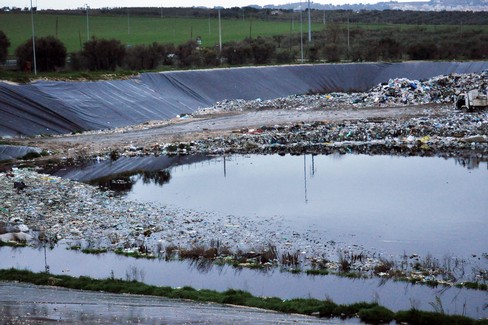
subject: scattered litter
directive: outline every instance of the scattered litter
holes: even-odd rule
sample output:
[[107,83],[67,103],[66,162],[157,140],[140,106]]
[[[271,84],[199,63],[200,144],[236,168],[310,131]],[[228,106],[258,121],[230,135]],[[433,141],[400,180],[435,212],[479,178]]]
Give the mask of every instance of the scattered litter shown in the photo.
[[460,94],[479,87],[484,84],[488,83],[488,69],[478,74],[453,74],[434,77],[425,81],[413,80],[402,78],[391,79],[387,82],[376,86],[364,93],[336,93],[308,95],[294,95],[282,98],[267,100],[258,99],[254,100],[245,100],[241,99],[220,101],[211,107],[200,109],[194,115],[216,112],[241,111],[255,109],[313,110],[326,109],[337,109],[355,107],[359,108],[366,107],[383,107],[428,104],[454,104]]

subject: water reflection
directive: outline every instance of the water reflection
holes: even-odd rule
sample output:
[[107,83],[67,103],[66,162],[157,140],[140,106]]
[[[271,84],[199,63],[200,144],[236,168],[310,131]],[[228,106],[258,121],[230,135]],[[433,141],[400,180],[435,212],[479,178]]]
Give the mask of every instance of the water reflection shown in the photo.
[[[237,269],[227,265],[214,265],[210,267],[205,263],[197,261],[182,261],[167,262],[160,260],[132,259],[110,253],[99,255],[82,254],[78,251],[66,250],[65,246],[58,246],[47,250],[47,258],[50,265],[52,274],[66,274],[74,276],[88,276],[96,278],[116,278],[141,281],[152,285],[178,287],[191,286],[197,289],[208,289],[223,291],[233,288],[248,291],[257,296],[274,296],[286,299],[301,297],[310,297],[320,299],[329,298],[340,304],[349,304],[361,301],[376,301],[392,310],[409,310],[414,303],[416,308],[423,310],[432,310],[431,304],[440,299],[446,313],[462,314],[475,318],[487,317],[486,302],[486,292],[475,290],[469,290],[452,287],[433,288],[426,286],[381,279],[351,279],[334,276],[307,276],[303,274],[293,274],[274,269],[264,270]],[[10,268],[27,269],[37,272],[44,271],[43,251],[29,248],[0,247],[0,268]],[[68,291],[69,295],[63,303],[73,298],[74,293]]]
[[150,171],[142,170],[144,171],[129,172],[129,175],[112,175],[108,177],[100,179],[91,180],[87,183],[94,185],[98,185],[102,189],[106,190],[110,190],[121,193],[128,192],[132,191],[134,184],[140,181],[146,185],[155,185],[160,187],[170,182],[171,178],[170,170],[158,170]]
[[171,175],[170,171],[172,167],[191,164],[207,160],[212,158],[204,156],[160,156],[158,157],[151,156],[147,157],[137,157],[131,158],[123,157],[113,160],[106,160],[89,163],[75,167],[64,168],[52,171],[46,170],[54,175],[99,186],[104,189],[108,189],[120,192],[130,192],[135,184],[140,181],[144,184],[148,185],[153,184],[159,186],[169,183],[171,179]]
[[469,170],[476,169],[480,168],[480,164],[481,165],[484,163],[486,166],[487,171],[488,169],[488,163],[477,157],[471,157],[467,158],[456,158],[456,163]]
[[[94,182],[113,189],[117,185],[127,198],[147,202],[157,202],[199,211],[215,212],[220,214],[245,216],[251,219],[278,218],[283,225],[299,232],[305,232],[317,242],[335,241],[347,245],[360,245],[364,250],[383,251],[393,254],[413,253],[422,254],[433,253],[439,261],[445,256],[466,256],[486,253],[487,241],[483,230],[488,226],[488,203],[486,199],[488,184],[487,162],[474,157],[470,159],[447,159],[432,157],[417,157],[346,155],[329,155],[285,156],[280,155],[211,157],[198,156],[182,157],[154,157],[122,158],[77,169],[58,171],[57,175],[89,182]],[[106,183],[114,174],[116,182]]]

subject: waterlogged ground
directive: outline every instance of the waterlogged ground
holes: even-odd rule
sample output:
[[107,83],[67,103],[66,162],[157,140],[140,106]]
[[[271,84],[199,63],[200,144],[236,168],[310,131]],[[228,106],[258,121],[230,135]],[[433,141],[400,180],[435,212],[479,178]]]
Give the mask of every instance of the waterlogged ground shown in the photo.
[[[105,174],[101,181],[96,179],[98,171],[119,170],[119,166],[131,168],[127,161],[98,163],[78,169],[64,170],[56,173],[65,177],[114,186],[125,184],[120,192],[129,200],[158,203],[224,215],[243,216],[252,220],[272,219],[282,227],[313,238],[317,243],[308,250],[323,250],[327,243],[333,241],[343,247],[354,247],[355,251],[383,254],[385,258],[397,258],[403,254],[432,255],[440,260],[457,258],[464,259],[479,259],[487,253],[488,241],[484,230],[488,228],[488,166],[486,162],[451,158],[350,155],[281,156],[277,155],[237,155],[228,157],[188,158],[163,165],[155,163],[158,158],[144,158],[153,178],[142,172],[144,162],[136,167],[139,171],[131,176],[117,177],[109,183]],[[336,254],[337,245],[331,245],[330,258]],[[278,235],[276,240],[288,240]],[[159,168],[159,175],[153,171]]]
[[[488,270],[487,241],[484,231],[488,226],[486,193],[488,189],[488,165],[484,161],[451,158],[351,155],[284,156],[274,155],[241,155],[222,157],[155,157],[121,158],[115,161],[101,161],[78,168],[58,170],[57,175],[117,189],[124,200],[150,202],[215,215],[226,216],[230,226],[235,218],[256,223],[276,242],[292,242],[303,249],[303,255],[324,255],[335,261],[340,251],[350,251],[385,260],[432,263],[451,270],[454,275],[465,281],[477,281],[476,274]],[[29,268],[40,272],[47,266],[56,274],[87,275],[104,278],[114,274],[117,278],[137,279],[151,284],[215,289],[221,291],[231,288],[239,288],[260,296],[329,298],[338,303],[376,300],[392,310],[416,308],[434,310],[441,307],[436,303],[439,297],[445,312],[467,315],[476,318],[487,317],[487,292],[447,287],[434,288],[378,278],[355,280],[334,276],[315,276],[297,275],[275,269],[266,272],[215,265],[208,263],[136,260],[110,254],[92,256],[58,247],[53,250],[2,248],[0,267]],[[206,237],[225,241],[230,234],[220,228]],[[257,239],[243,229],[240,233],[251,241]],[[201,226],[209,231],[204,221]],[[91,265],[100,265],[95,271]]]
[[[330,299],[339,304],[350,304],[363,301],[370,302],[374,301],[394,311],[411,309],[412,307],[423,310],[438,311],[442,308],[446,313],[465,315],[476,319],[488,317],[487,305],[488,301],[487,291],[470,290],[453,287],[442,287],[434,288],[424,285],[414,285],[409,283],[376,278],[372,279],[352,279],[335,276],[310,276],[281,271],[277,269],[266,270],[237,269],[229,265],[219,266],[212,263],[185,261],[180,262],[129,258],[109,253],[98,255],[84,254],[78,251],[67,250],[64,246],[58,246],[53,249],[0,247],[0,268],[12,267],[40,272],[48,268],[51,273],[78,276],[84,275],[102,279],[112,277],[128,280],[136,280],[155,285],[176,287],[191,286],[196,289],[210,289],[222,292],[230,288],[245,290],[256,296],[279,297],[283,299],[304,298]],[[8,300],[0,299],[0,308]]]

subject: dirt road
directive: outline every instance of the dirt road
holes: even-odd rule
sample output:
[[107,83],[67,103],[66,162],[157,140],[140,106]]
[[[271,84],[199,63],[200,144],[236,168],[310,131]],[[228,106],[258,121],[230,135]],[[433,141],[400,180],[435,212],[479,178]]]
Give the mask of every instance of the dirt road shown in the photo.
[[330,121],[373,120],[377,121],[394,119],[403,120],[413,117],[425,116],[430,117],[444,116],[453,113],[453,108],[439,105],[398,107],[328,110],[299,111],[295,110],[253,110],[249,111],[196,116],[188,119],[174,119],[167,121],[154,121],[139,125],[113,130],[87,132],[82,134],[56,137],[48,137],[32,138],[21,141],[23,145],[35,146],[54,151],[61,151],[64,155],[69,148],[74,152],[106,153],[112,150],[130,146],[135,147],[148,147],[153,145],[179,141],[186,141],[227,135],[233,131],[244,128],[253,128],[301,122]]

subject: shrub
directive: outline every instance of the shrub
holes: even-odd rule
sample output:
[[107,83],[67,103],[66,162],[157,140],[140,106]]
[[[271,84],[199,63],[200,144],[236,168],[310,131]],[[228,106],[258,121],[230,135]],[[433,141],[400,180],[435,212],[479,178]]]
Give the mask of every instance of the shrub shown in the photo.
[[8,49],[10,45],[10,42],[8,38],[4,32],[0,30],[0,63],[4,63],[6,60],[8,53]]
[[341,53],[340,49],[337,45],[333,44],[327,44],[323,49],[324,55],[327,62],[339,62],[341,57]]
[[200,67],[215,66],[219,65],[219,61],[217,55],[216,49],[200,47],[196,41],[189,41],[189,42],[179,45],[176,49],[175,53],[178,59],[179,65],[182,67]]
[[291,63],[295,62],[296,58],[297,55],[295,51],[285,50],[281,50],[276,53],[276,62],[281,64],[286,63]]
[[358,314],[361,320],[361,321],[372,324],[376,324],[389,323],[394,319],[395,314],[390,310],[384,307],[380,306],[375,306],[373,307],[359,310]]
[[220,63],[217,53],[216,49],[212,48],[201,48],[200,51],[201,62],[203,63],[203,66],[210,67],[210,66],[214,67],[219,65]]
[[189,41],[179,45],[176,49],[175,53],[178,59],[179,66],[183,67],[200,66],[200,58],[197,52],[199,47],[198,43],[195,41]]
[[415,60],[427,60],[436,59],[437,57],[437,48],[435,44],[431,43],[418,43],[420,44],[415,44],[410,46],[407,50],[407,53],[410,57],[410,59]]
[[310,46],[308,50],[308,58],[310,63],[316,62],[320,60],[320,51],[319,47],[315,46]]
[[231,42],[233,43],[228,43],[223,46],[222,53],[222,57],[226,58],[228,64],[233,65],[243,65],[249,63],[252,59],[252,49],[249,43],[243,43]]
[[127,48],[126,55],[124,61],[125,66],[132,70],[150,70],[155,69],[162,63],[164,58],[168,55],[166,46],[155,42],[150,45],[137,45],[133,47]]
[[121,66],[126,53],[126,49],[119,40],[112,39],[110,40],[93,38],[91,40],[85,43],[81,52],[82,57],[86,60],[85,64],[86,64],[85,68],[92,70],[109,70],[114,71],[117,66]]
[[380,57],[384,60],[397,60],[401,58],[401,50],[400,43],[397,41],[389,37],[385,37],[381,39],[380,39],[378,43],[378,48]]
[[[65,67],[67,54],[66,48],[61,41],[52,36],[48,36],[46,37],[40,37],[35,39],[36,61],[36,67],[38,71],[53,71],[57,68]],[[33,56],[32,38],[17,47],[15,53],[17,57],[17,63],[18,67],[25,70],[29,70],[32,68]]]
[[255,64],[265,64],[270,63],[275,53],[276,49],[275,45],[273,43],[269,42],[263,38],[259,37],[250,41],[251,48],[254,61]]

